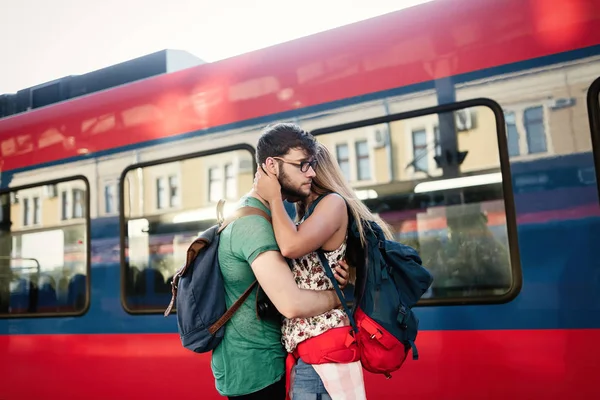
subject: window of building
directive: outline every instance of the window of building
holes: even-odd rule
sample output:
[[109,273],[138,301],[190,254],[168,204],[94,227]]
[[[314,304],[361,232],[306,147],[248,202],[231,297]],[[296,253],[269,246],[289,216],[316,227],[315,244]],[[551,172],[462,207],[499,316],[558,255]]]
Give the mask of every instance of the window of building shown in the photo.
[[156,207],[158,210],[162,209],[178,207],[180,204],[180,190],[179,179],[177,175],[160,176],[155,179],[156,185]]
[[364,141],[356,141],[355,145],[357,164],[357,178],[359,181],[371,179],[371,171],[369,150],[368,143],[365,139]]
[[546,129],[545,116],[546,112],[544,106],[539,105],[529,106],[530,107],[516,106],[509,107],[504,113],[506,125],[506,131],[508,146],[508,152],[510,157],[524,156],[530,154],[539,154],[546,153],[550,150],[548,145],[549,137]]
[[31,216],[30,203],[29,198],[24,198],[22,202],[23,212],[23,225],[28,227],[31,223]]
[[105,214],[113,214],[117,212],[118,196],[117,183],[107,183],[104,188],[104,196]]
[[420,129],[412,132],[413,152],[414,161],[414,165],[415,171],[427,172],[429,168],[429,159],[426,130]]
[[169,203],[170,207],[175,207],[179,206],[180,201],[179,194],[179,184],[178,177],[174,175],[170,176],[169,176],[168,180],[169,184]]
[[349,181],[351,180],[350,173],[350,168],[349,151],[348,144],[337,144],[336,147],[336,156],[338,164],[345,178]]
[[73,218],[83,218],[84,214],[84,200],[85,194],[83,190],[77,189],[73,189],[72,193],[73,201],[73,212],[72,214]]
[[78,218],[83,218],[86,212],[85,208],[87,200],[85,191],[78,188],[73,188],[71,189],[66,189],[61,191],[60,200],[61,219],[65,221]]
[[68,192],[66,191],[62,191],[61,194],[61,219],[64,220],[68,220],[70,217],[70,197]]
[[208,172],[209,180],[209,191],[208,196],[210,202],[215,203],[219,201],[219,200],[223,198],[223,190],[222,171],[222,167],[211,167]]
[[162,209],[166,207],[167,201],[166,184],[166,180],[164,177],[160,177],[156,179],[156,201],[157,209]]
[[[89,237],[88,233],[89,219],[86,202],[87,198],[88,183],[80,179],[53,182],[61,194],[59,198],[44,191],[45,184],[14,188],[9,191],[0,192],[0,318],[7,317],[62,315],[80,315],[85,312],[89,303]],[[70,193],[74,193],[75,203],[81,203],[75,210],[69,209]],[[61,220],[71,219],[71,212],[79,218],[66,225]],[[35,230],[30,229],[30,225],[35,225]],[[62,204],[58,205],[60,199]]]
[[[126,228],[122,243],[123,252],[121,256],[125,279],[122,295],[124,308],[131,313],[163,312],[171,297],[171,281],[174,274],[186,261],[187,250],[199,233],[214,225],[216,221],[216,210],[215,203],[224,198],[236,199],[238,188],[246,194],[252,187],[254,176],[253,164],[254,154],[244,149],[199,156],[184,157],[176,161],[158,162],[152,165],[134,166],[128,168],[123,177],[123,198],[119,199],[124,210],[123,224]],[[227,214],[236,205],[236,201],[227,201],[225,205]],[[155,186],[157,191],[143,191],[148,185]],[[148,192],[148,198],[139,195]],[[154,194],[158,207],[154,207]]]
[[527,108],[524,112],[524,125],[527,137],[527,142],[529,153],[530,154],[542,153],[547,152],[546,135],[544,124],[544,110],[542,106]]
[[238,195],[237,181],[234,169],[234,163],[225,163],[209,168],[208,173],[208,198],[211,203],[215,203],[222,199],[231,200],[236,200]]
[[505,118],[507,134],[508,148],[508,152],[511,157],[520,155],[519,136],[516,123],[515,112],[505,112]]
[[[490,147],[488,143],[498,143],[498,132],[504,133],[502,109],[494,103],[494,108],[469,104],[469,111],[478,117],[478,124],[467,131],[457,132],[454,124],[440,124],[441,117],[446,118],[457,110],[450,111],[446,114],[436,112],[419,114],[415,111],[387,116],[387,122],[380,117],[373,121],[378,124],[389,122],[391,149],[376,149],[377,168],[390,173],[377,175],[370,186],[360,182],[352,182],[356,189],[366,193],[363,203],[390,225],[396,239],[415,248],[421,256],[423,263],[434,276],[433,285],[421,301],[425,304],[462,304],[472,302],[504,302],[514,297],[519,291],[521,279],[516,232],[516,218],[512,195],[503,191],[505,187],[511,188],[510,182],[506,183],[500,155],[507,153],[508,149],[497,146]],[[313,130],[322,144],[334,146],[339,159],[339,148],[335,145],[340,139],[374,130],[366,120],[346,125],[342,131],[333,127]],[[434,153],[447,155],[441,168],[432,167]],[[430,173],[415,175],[412,171],[415,166]]]
[[33,197],[33,223],[34,225],[38,225],[40,223],[41,219],[41,213],[40,198],[38,197]]
[[236,199],[237,195],[237,185],[234,173],[233,165],[234,164],[230,163],[225,165],[224,169],[225,173],[225,198],[231,200]]

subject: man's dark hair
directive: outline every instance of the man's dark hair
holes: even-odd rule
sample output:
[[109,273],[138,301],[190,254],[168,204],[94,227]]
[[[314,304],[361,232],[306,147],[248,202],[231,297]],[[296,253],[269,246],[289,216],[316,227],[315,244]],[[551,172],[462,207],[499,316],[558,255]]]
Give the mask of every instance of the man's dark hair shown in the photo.
[[263,131],[258,141],[256,149],[256,159],[259,166],[269,157],[281,157],[286,154],[292,149],[300,149],[305,151],[309,157],[314,157],[317,152],[317,142],[313,135],[301,129],[298,125],[291,123],[278,123],[276,124],[267,126]]

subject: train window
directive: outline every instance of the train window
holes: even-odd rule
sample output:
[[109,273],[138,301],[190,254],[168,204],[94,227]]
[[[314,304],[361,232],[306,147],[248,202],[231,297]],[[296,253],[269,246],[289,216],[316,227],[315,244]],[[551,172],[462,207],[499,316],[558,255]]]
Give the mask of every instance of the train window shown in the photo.
[[[594,159],[597,176],[600,171],[600,78],[597,78],[591,85],[588,91],[587,99],[588,113],[594,151]],[[596,180],[599,197],[600,195],[600,180]]]
[[238,199],[252,188],[255,168],[254,151],[250,146],[238,146],[214,152],[165,160],[155,163],[129,167],[123,174],[121,179],[122,201],[122,261],[123,269],[122,304],[129,313],[143,313],[164,312],[171,299],[171,281],[176,271],[184,264],[188,247],[198,234],[216,223],[216,204],[221,199],[226,200],[225,213],[236,206]]
[[0,194],[0,317],[25,317],[63,315],[82,315],[89,305],[89,217],[88,184],[86,180],[80,177],[67,180],[57,181],[14,189]]
[[[398,240],[414,247],[419,251],[424,263],[434,276],[434,282],[422,304],[446,304],[472,302],[503,302],[515,296],[520,287],[521,279],[516,238],[514,209],[508,169],[508,151],[505,127],[501,109],[496,103],[489,101],[490,105],[468,102],[469,106],[455,109],[459,104],[374,119],[369,126],[366,121],[313,131],[319,141],[328,147],[333,155],[339,157],[340,146],[348,149],[343,158],[344,170],[356,192],[368,207],[389,224]],[[359,143],[368,143],[368,152],[358,152]],[[446,110],[449,106],[451,111],[440,113],[435,110]]]

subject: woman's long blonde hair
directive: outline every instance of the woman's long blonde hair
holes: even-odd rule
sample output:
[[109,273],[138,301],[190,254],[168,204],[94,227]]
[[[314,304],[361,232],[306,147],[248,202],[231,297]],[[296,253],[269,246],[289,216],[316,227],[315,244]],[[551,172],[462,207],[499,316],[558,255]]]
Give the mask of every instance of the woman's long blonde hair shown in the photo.
[[[318,164],[316,174],[312,181],[312,192],[319,195],[336,192],[344,198],[351,213],[356,222],[359,233],[362,246],[366,248],[366,236],[363,222],[368,221],[373,221],[378,223],[383,231],[387,239],[393,239],[393,234],[389,225],[371,212],[356,195],[354,191],[346,180],[337,162],[330,152],[328,148],[322,144],[318,142],[316,158]],[[307,204],[299,201],[296,205],[298,220],[305,216]]]

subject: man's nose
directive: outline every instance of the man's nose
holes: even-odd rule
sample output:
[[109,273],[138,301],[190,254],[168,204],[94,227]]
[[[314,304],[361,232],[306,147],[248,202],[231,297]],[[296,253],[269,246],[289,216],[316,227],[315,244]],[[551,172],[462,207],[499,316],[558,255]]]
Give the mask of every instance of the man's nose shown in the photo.
[[306,176],[312,178],[316,175],[316,173],[312,167],[311,165],[306,173]]

